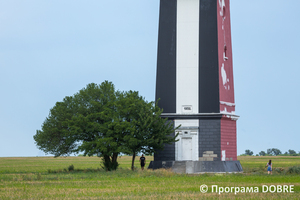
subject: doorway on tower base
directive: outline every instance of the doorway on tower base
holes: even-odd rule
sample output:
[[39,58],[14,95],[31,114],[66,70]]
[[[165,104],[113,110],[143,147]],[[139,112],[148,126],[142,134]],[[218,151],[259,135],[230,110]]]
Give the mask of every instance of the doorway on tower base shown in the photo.
[[195,126],[191,126],[187,127],[188,126],[181,126],[176,132],[176,133],[180,133],[179,134],[177,138],[179,141],[175,143],[175,160],[178,161],[194,161],[198,160],[199,150],[198,138],[199,136],[199,128]]
[[182,140],[182,160],[192,160],[192,137],[182,137],[181,142]]

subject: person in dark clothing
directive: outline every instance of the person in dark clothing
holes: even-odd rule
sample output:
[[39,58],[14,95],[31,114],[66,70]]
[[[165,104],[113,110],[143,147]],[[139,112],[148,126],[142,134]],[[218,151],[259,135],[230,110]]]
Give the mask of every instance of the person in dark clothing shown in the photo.
[[141,158],[140,156],[140,161],[141,169],[144,170],[144,167],[146,163],[146,157],[145,159],[144,155],[143,153]]

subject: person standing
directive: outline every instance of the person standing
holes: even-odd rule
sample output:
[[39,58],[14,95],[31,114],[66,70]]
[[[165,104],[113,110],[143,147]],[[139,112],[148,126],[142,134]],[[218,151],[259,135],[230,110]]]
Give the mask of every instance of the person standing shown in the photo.
[[266,166],[268,167],[267,170],[269,175],[270,173],[272,176],[272,163],[270,159]]
[[143,153],[141,158],[140,156],[140,161],[141,169],[144,170],[144,167],[146,163],[146,157],[145,159],[144,155]]

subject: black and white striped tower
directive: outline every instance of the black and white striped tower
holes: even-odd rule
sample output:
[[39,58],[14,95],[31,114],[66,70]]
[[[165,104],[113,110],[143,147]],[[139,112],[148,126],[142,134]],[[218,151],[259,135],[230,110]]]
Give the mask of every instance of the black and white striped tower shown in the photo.
[[211,160],[218,161],[237,161],[236,142],[236,121],[238,117],[235,113],[232,60],[231,35],[230,21],[229,0],[160,0],[160,7],[158,47],[156,89],[156,97],[159,107],[163,108],[163,112],[162,117],[168,117],[168,119],[174,121],[174,126],[182,125],[179,131],[179,141],[171,145],[166,145],[164,150],[154,154],[154,161],[207,161]]

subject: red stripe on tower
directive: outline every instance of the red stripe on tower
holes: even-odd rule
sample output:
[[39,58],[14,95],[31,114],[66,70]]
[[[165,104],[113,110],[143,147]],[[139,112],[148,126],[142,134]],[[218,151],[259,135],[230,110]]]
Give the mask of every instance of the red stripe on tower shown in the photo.
[[219,89],[220,109],[220,113],[224,114],[221,120],[221,153],[223,161],[232,160],[237,160],[236,123],[236,119],[231,116],[235,114],[234,88],[233,75],[232,46],[231,37],[230,10],[229,0],[218,0],[217,18],[218,26],[218,47],[219,69]]
[[233,77],[232,51],[231,36],[230,14],[229,5],[229,0],[218,0],[218,10],[217,14],[218,16],[217,20],[218,24],[218,47],[219,69],[219,87],[220,109],[220,113],[231,114],[235,114],[234,88]]
[[230,118],[225,117],[221,119],[221,144],[222,160],[225,161],[229,161],[233,160],[233,161],[237,160],[237,150],[236,131],[236,121]]

